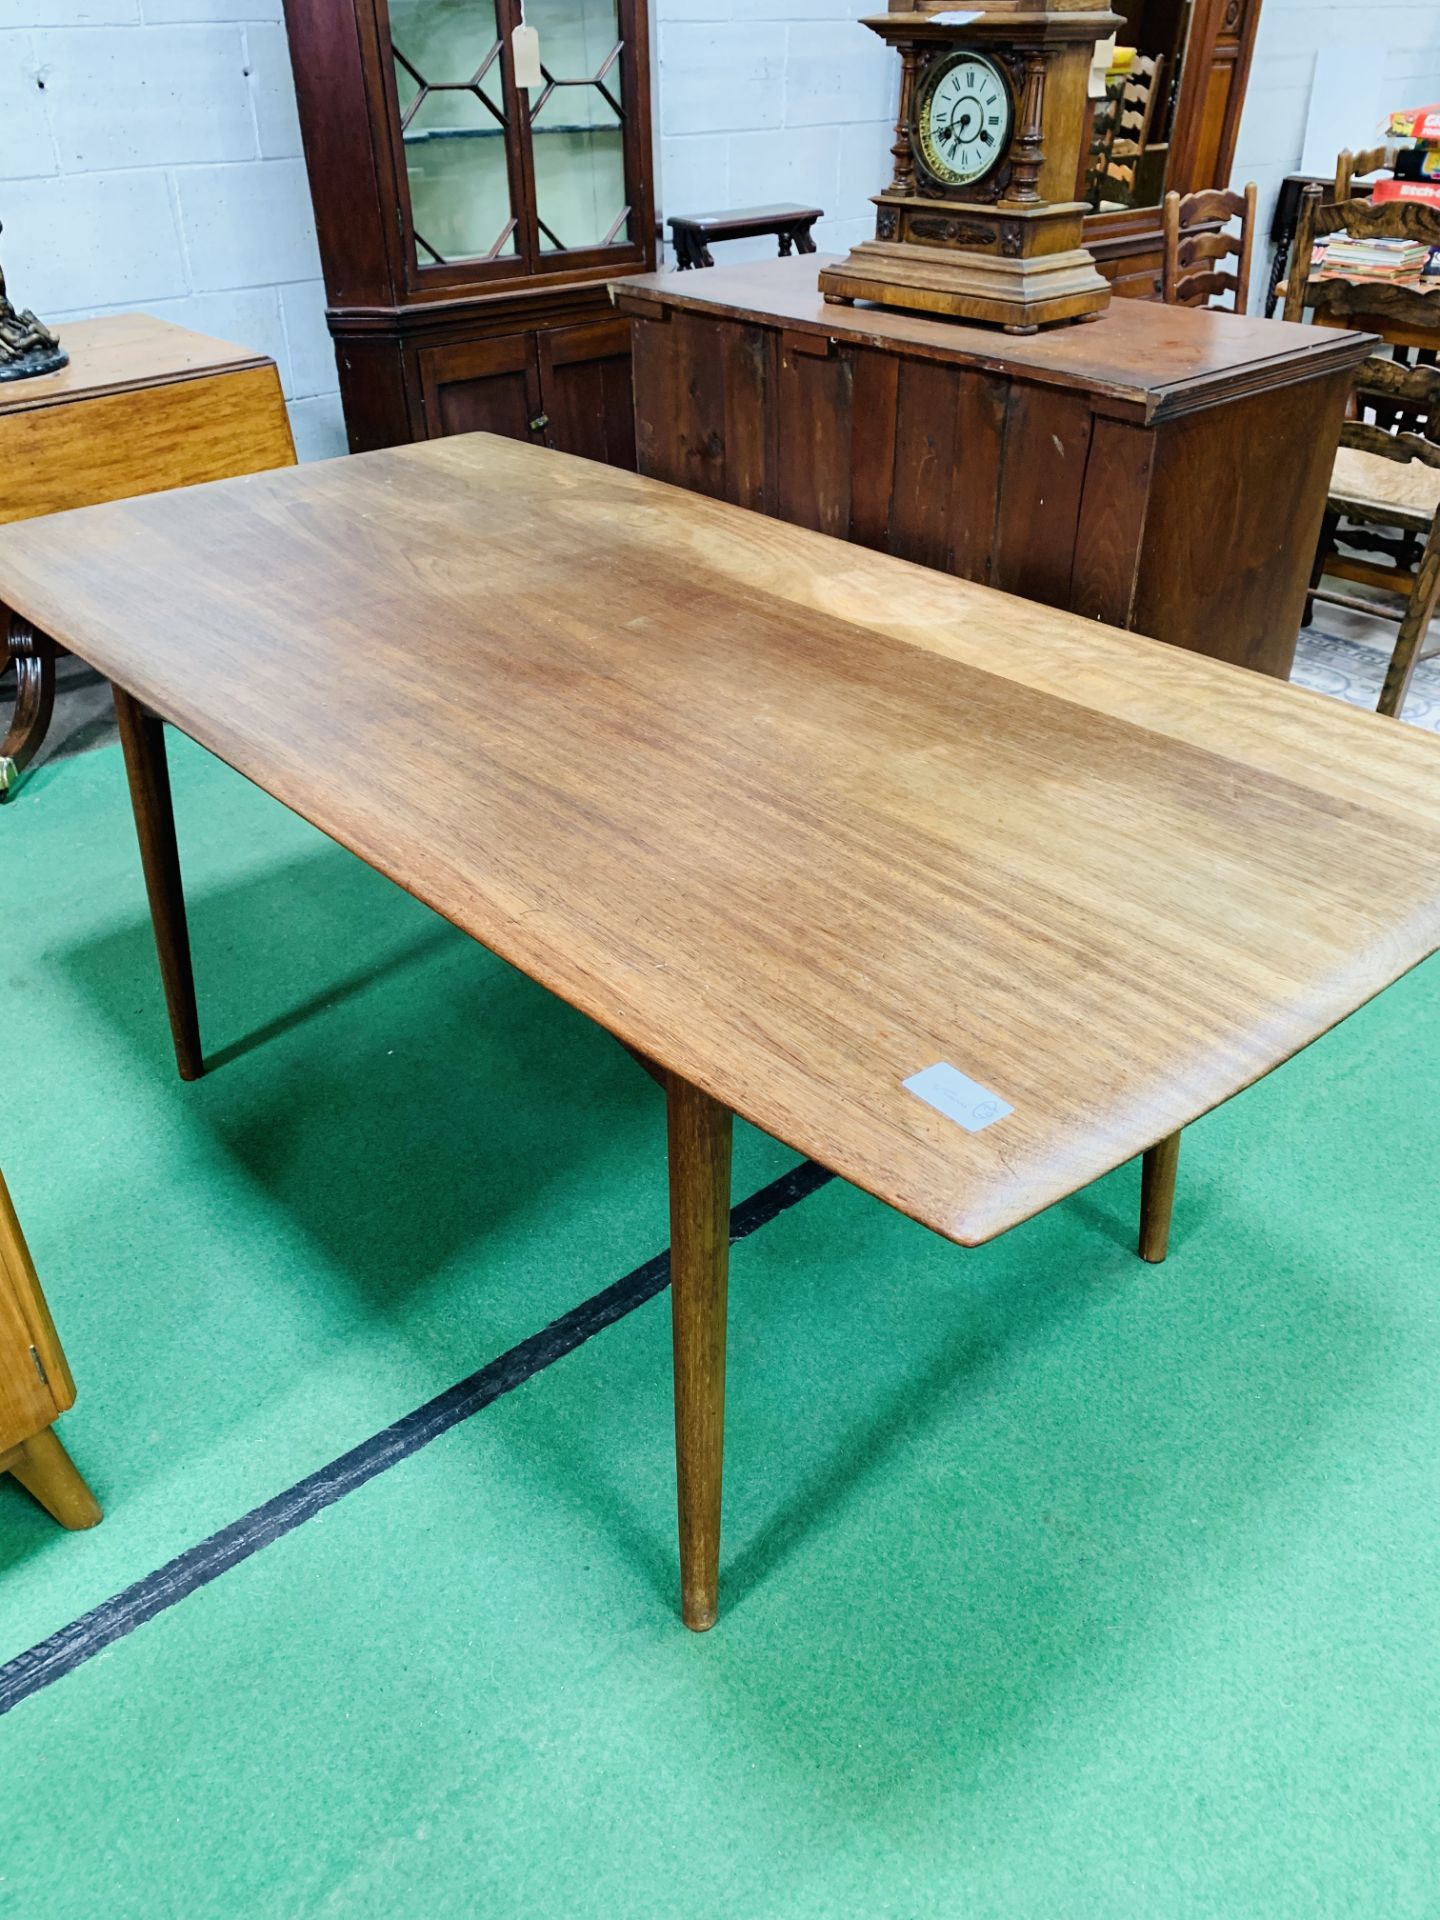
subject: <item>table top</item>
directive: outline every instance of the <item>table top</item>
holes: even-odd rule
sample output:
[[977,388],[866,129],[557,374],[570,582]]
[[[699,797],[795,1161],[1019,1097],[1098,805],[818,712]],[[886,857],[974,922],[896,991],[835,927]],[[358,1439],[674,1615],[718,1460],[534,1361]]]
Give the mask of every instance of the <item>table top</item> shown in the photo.
[[[1252,674],[623,472],[477,434],[80,510],[0,529],[0,597],[282,801],[629,1044],[858,1185],[957,1242],[982,1243],[1186,1125],[1285,1060],[1440,946],[1440,741]],[[907,1079],[943,1061],[1010,1105],[1008,1118],[972,1134],[905,1089]]]
[[1095,322],[1050,328],[1030,337],[1009,336],[997,329],[864,305],[827,304],[818,289],[817,274],[836,257],[816,254],[684,272],[668,271],[617,280],[611,292],[620,310],[640,315],[670,308],[819,335],[887,351],[975,365],[982,370],[1089,393],[1098,412],[1148,422],[1358,366],[1366,358],[1374,340],[1361,332],[1322,330],[1277,321],[1117,298]]
[[71,362],[54,374],[0,385],[0,416],[94,397],[269,364],[267,355],[207,337],[142,312],[71,322],[54,328]]

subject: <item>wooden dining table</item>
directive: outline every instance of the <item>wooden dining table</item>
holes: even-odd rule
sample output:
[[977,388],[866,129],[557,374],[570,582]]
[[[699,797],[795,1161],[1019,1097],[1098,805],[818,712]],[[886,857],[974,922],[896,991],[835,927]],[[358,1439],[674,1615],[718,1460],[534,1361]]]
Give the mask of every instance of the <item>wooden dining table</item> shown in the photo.
[[487,436],[470,435],[96,507],[0,529],[0,598],[112,680],[181,1074],[203,1071],[162,722],[169,722],[616,1037],[662,1082],[667,1105],[682,1617],[707,1628],[717,1613],[732,1114],[737,1114],[955,1244],[978,1247],[1158,1144],[1278,1067],[1440,946],[1440,741],[1277,682],[625,472]]

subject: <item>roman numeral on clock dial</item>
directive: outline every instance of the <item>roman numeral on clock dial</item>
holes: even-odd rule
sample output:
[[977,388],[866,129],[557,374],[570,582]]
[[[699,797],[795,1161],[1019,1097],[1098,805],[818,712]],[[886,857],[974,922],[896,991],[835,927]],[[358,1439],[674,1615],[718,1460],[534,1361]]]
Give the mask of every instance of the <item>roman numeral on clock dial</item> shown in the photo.
[[1014,118],[1009,88],[1001,69],[988,57],[960,52],[937,60],[922,80],[912,130],[917,153],[928,173],[942,185],[961,186],[979,183],[1000,163]]

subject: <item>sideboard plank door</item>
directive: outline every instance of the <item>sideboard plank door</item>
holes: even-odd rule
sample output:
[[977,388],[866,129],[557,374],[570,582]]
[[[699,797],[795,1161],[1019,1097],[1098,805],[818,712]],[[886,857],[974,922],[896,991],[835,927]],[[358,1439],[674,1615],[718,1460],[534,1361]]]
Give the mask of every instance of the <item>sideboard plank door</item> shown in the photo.
[[1053,607],[1070,606],[1076,544],[1092,434],[1093,416],[1088,396],[1017,381],[1012,385],[1008,408],[998,547],[991,585]]
[[850,530],[853,381],[852,356],[833,354],[822,357],[799,350],[781,341],[778,397],[778,518],[844,539]]

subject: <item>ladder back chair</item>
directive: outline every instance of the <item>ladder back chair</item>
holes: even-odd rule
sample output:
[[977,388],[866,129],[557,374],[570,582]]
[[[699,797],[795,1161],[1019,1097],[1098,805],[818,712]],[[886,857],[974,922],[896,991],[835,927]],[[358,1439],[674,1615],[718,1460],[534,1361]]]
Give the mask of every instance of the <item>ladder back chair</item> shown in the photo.
[[1343,151],[1338,158],[1333,197],[1335,204],[1346,202],[1354,197],[1355,181],[1366,179],[1379,172],[1394,173],[1399,148],[1393,145],[1383,145],[1359,152]]
[[[1257,226],[1258,186],[1252,182],[1239,194],[1223,190],[1203,190],[1183,198],[1177,191],[1167,194],[1164,205],[1163,299],[1167,304],[1206,308],[1229,297],[1232,311],[1245,314],[1249,305]],[[1191,230],[1215,222],[1226,223],[1220,232],[1197,232]],[[1237,219],[1240,224],[1238,234],[1228,230]],[[1224,264],[1232,259],[1239,263],[1233,270]]]
[[1127,157],[1138,157],[1146,151],[1160,96],[1160,87],[1165,64],[1163,56],[1137,56],[1132,63],[1121,91],[1117,118],[1115,150]]
[[[1440,600],[1440,369],[1404,366],[1389,357],[1376,355],[1359,372],[1351,417],[1344,423],[1312,585],[1312,600],[1397,622],[1400,631],[1379,703],[1380,713],[1399,718]],[[1320,187],[1307,190],[1286,306],[1286,320],[1300,321],[1308,307],[1322,315],[1329,290],[1350,283],[1317,279],[1313,272],[1316,239],[1342,230],[1357,238],[1413,239],[1440,246],[1440,211],[1411,203],[1394,203],[1377,209],[1362,199],[1323,207]],[[1325,577],[1357,583],[1399,596],[1399,608],[1322,587]]]
[[1097,117],[1092,145],[1090,183],[1098,199],[1116,195],[1125,205],[1133,201],[1139,164],[1146,151],[1161,93],[1160,85],[1165,63],[1162,56],[1137,56],[1120,86],[1112,92]]

